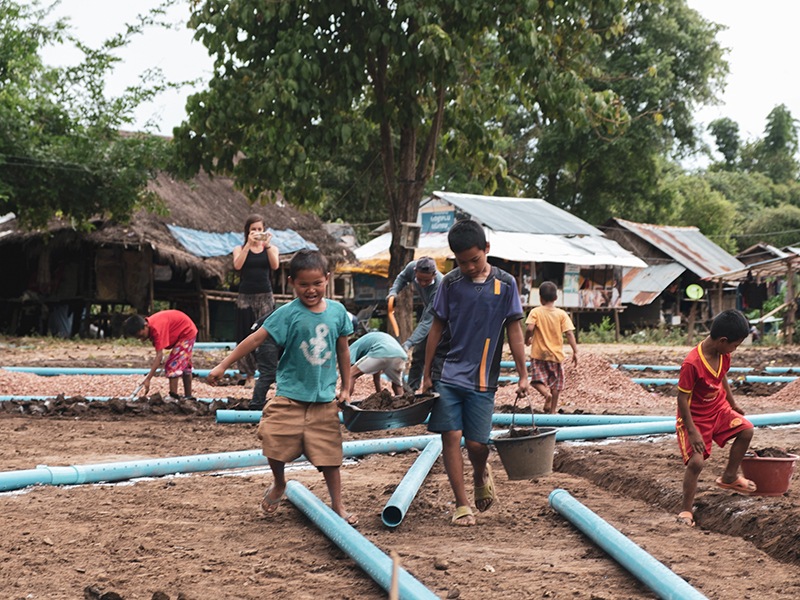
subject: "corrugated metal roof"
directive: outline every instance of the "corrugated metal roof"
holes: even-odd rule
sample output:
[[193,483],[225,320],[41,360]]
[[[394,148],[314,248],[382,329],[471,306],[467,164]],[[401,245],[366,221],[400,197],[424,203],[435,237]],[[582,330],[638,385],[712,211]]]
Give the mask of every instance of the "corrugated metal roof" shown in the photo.
[[569,234],[603,236],[601,231],[583,220],[541,199],[487,196],[437,191],[433,195],[456,206],[487,227],[495,231],[547,234]]
[[[620,246],[614,241],[604,237],[586,236],[564,236],[510,232],[497,232],[484,228],[490,247],[488,255],[507,260],[517,262],[544,262],[569,263],[584,266],[602,266],[607,265],[629,267],[646,267],[646,263]],[[361,263],[388,273],[389,251],[391,240],[391,233],[385,233],[353,251]],[[415,257],[427,255],[439,260],[453,257],[447,239],[447,233],[422,233],[419,238],[418,246],[415,250]]]
[[782,277],[787,275],[790,265],[796,273],[800,268],[800,256],[792,254],[782,258],[775,258],[747,265],[742,268],[737,270],[714,274],[705,278],[708,280],[718,280],[731,282],[744,280],[750,275],[761,277]]
[[686,267],[676,262],[671,262],[663,264],[653,265],[643,269],[636,268],[628,270],[623,278],[621,302],[643,306],[649,304],[667,287],[685,271]]
[[656,225],[636,223],[617,218],[614,221],[660,250],[701,278],[707,277],[744,268],[744,264],[708,239],[695,227],[660,226]]

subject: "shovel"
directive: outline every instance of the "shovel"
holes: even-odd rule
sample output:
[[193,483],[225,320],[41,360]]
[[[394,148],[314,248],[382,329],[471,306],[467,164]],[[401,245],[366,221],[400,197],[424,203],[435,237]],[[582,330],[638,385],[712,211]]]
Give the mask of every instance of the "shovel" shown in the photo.
[[[136,387],[136,388],[129,398],[129,402],[135,400],[139,392],[144,386],[146,378]],[[154,376],[158,374],[159,368],[154,374]]]
[[144,379],[136,388],[129,398],[129,402],[135,400],[139,392],[144,386]]

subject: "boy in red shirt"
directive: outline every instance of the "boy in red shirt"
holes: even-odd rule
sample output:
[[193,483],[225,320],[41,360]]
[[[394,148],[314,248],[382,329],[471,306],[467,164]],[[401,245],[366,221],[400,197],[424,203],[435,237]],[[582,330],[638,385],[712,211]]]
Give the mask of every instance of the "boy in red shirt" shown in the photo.
[[176,310],[164,310],[147,317],[135,315],[128,318],[123,325],[123,334],[129,337],[135,337],[143,341],[150,340],[154,345],[156,353],[149,372],[143,382],[144,396],[149,392],[150,382],[156,371],[161,366],[164,349],[171,349],[163,369],[169,382],[169,396],[178,400],[178,378],[183,378],[184,398],[192,398],[191,390],[192,384],[192,354],[198,331],[191,319],[183,312]]
[[683,501],[678,520],[694,527],[693,503],[699,476],[703,468],[705,459],[710,456],[713,441],[722,448],[728,440],[733,439],[727,464],[721,476],[716,479],[717,486],[744,494],[756,492],[756,484],[737,473],[753,436],[753,425],[743,417],[744,412],[737,406],[727,380],[731,354],[749,334],[749,325],[743,314],[736,310],[725,310],[714,318],[709,335],[692,350],[684,361],[680,373],[677,398],[678,412],[676,427],[678,442],[686,468],[683,483]]

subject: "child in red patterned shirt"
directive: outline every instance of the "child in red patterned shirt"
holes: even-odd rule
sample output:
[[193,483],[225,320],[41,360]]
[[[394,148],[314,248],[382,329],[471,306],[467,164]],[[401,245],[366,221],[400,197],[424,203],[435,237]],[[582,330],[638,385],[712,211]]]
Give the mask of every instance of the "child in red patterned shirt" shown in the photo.
[[716,479],[716,486],[748,495],[756,491],[755,483],[738,474],[740,465],[753,437],[753,427],[735,401],[727,379],[731,354],[749,334],[749,325],[743,314],[736,310],[725,310],[714,318],[709,335],[692,350],[684,361],[680,373],[677,402],[678,408],[676,428],[679,445],[686,468],[683,483],[683,503],[677,519],[694,527],[693,503],[699,477],[705,461],[711,454],[712,441],[722,448],[728,440],[733,439],[726,466],[721,476]]

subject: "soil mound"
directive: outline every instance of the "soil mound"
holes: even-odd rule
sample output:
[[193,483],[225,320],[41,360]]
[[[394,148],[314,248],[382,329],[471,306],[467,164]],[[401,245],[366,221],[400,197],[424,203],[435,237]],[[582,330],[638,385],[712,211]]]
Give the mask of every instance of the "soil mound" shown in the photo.
[[396,410],[408,407],[430,398],[430,395],[419,395],[409,392],[395,397],[389,389],[383,389],[381,392],[372,394],[362,401],[353,401],[358,403],[358,408],[365,410],[374,410],[381,411]]

